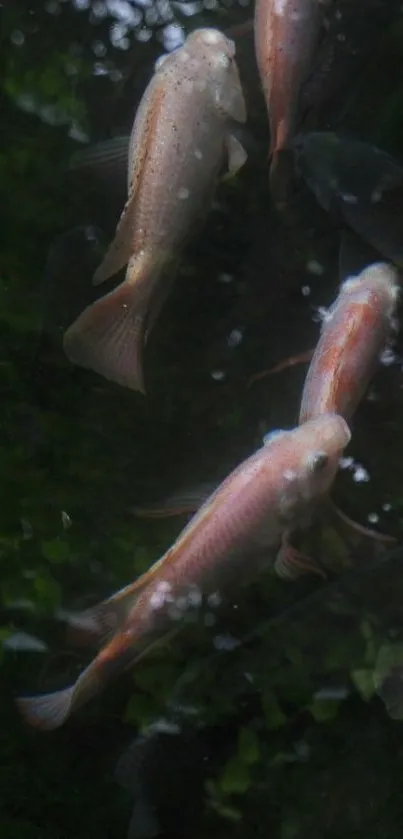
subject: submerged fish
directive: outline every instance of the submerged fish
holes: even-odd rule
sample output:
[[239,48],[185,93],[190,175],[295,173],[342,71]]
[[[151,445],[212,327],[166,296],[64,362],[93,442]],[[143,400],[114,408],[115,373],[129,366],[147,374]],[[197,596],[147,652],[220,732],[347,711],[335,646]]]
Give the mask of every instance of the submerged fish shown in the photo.
[[103,282],[127,265],[125,281],[84,311],[67,331],[64,340],[65,352],[71,361],[92,370],[121,385],[144,392],[142,361],[143,344],[156,318],[156,311],[150,311],[156,302],[158,315],[161,300],[156,300],[164,269],[171,267],[186,239],[207,208],[227,152],[230,174],[235,172],[244,164],[246,156],[242,146],[231,129],[233,123],[243,123],[246,119],[245,105],[235,57],[235,44],[216,29],[199,29],[190,34],[183,46],[168,56],[159,64],[136,113],[130,144],[128,172],[128,199],[117,228],[115,237],[94,276],[94,284]]
[[43,729],[52,729],[62,725],[71,713],[101,690],[111,678],[179,629],[179,622],[189,610],[199,607],[204,596],[223,590],[227,594],[233,586],[238,586],[241,577],[255,574],[268,562],[273,561],[272,553],[287,536],[288,531],[305,522],[313,507],[328,492],[337,470],[339,459],[351,437],[347,424],[340,416],[330,414],[307,423],[293,430],[281,432],[235,469],[222,483],[191,520],[172,547],[142,577],[82,616],[87,625],[90,618],[97,629],[116,633],[72,686],[53,694],[19,699],[18,704],[21,712],[31,724]]
[[255,10],[255,46],[257,62],[269,117],[271,142],[270,151],[271,160],[270,175],[271,190],[275,202],[280,205],[284,204],[290,161],[290,154],[287,150],[294,136],[298,126],[300,89],[311,68],[320,25],[320,0],[257,0]]
[[316,346],[304,385],[299,418],[300,423],[329,412],[337,412],[349,422],[369,384],[391,332],[398,298],[399,287],[397,270],[385,263],[376,263],[367,268],[360,274],[344,282],[337,298],[329,310],[324,320],[320,338]]
[[403,267],[403,166],[387,153],[373,146],[349,137],[343,137],[331,132],[315,132],[300,136],[294,142],[297,169],[311,188],[321,206],[328,211],[334,211],[358,234],[377,250],[385,258]]

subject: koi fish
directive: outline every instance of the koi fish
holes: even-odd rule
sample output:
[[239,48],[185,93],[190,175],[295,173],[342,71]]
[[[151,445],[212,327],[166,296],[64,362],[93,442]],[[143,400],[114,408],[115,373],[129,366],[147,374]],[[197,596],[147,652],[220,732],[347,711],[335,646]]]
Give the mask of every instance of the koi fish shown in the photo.
[[116,231],[115,237],[94,276],[94,284],[103,283],[127,265],[125,280],[112,291],[85,309],[64,335],[65,353],[72,362],[92,370],[121,385],[144,393],[142,350],[156,317],[154,303],[160,311],[159,288],[164,270],[169,268],[211,200],[218,175],[227,155],[230,174],[234,174],[245,162],[246,153],[231,129],[232,123],[245,123],[246,110],[235,57],[235,44],[216,29],[200,29],[194,31],[182,46],[159,63],[137,111],[132,132],[128,160],[128,198]]
[[48,730],[60,727],[75,710],[99,692],[113,676],[148,653],[156,646],[178,631],[180,621],[188,610],[200,607],[203,598],[215,592],[228,591],[239,584],[240,577],[256,573],[272,558],[271,552],[277,548],[284,537],[310,514],[313,508],[328,491],[337,471],[339,459],[351,437],[347,424],[339,415],[329,414],[308,422],[294,430],[281,432],[241,464],[228,476],[187,525],[171,548],[144,575],[93,609],[82,614],[85,623],[91,622],[102,632],[114,632],[112,638],[72,686],[53,694],[17,699],[21,714],[33,725]]
[[299,417],[300,423],[329,412],[337,412],[349,422],[369,384],[393,328],[393,318],[396,308],[399,290],[397,270],[385,263],[376,263],[363,270],[361,274],[344,282],[337,298],[324,319],[321,335],[313,355],[304,386]]
[[287,150],[298,126],[299,110],[299,99],[301,87],[311,68],[320,26],[320,0],[256,0],[254,25],[256,58],[269,118],[271,143],[270,148],[270,181],[271,191],[276,204],[280,205],[284,204],[290,165],[290,154]]
[[390,155],[375,146],[347,137],[343,137],[331,132],[313,132],[295,138],[294,145],[297,171],[303,176],[321,206],[328,211],[334,211],[360,236],[371,245],[385,258],[403,267],[403,166]]

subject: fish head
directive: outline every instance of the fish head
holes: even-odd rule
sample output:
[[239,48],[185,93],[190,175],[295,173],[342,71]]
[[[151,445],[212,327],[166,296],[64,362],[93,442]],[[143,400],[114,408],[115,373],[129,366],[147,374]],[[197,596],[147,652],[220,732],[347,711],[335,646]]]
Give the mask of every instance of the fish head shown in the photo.
[[201,28],[196,30],[188,36],[183,48],[193,60],[198,62],[201,83],[205,82],[207,90],[212,93],[214,105],[223,116],[230,117],[238,122],[246,122],[246,108],[238,69],[235,57],[235,43],[216,28]]
[[329,491],[338,469],[340,459],[351,438],[351,433],[347,424],[343,418],[336,414],[326,414],[306,422],[296,430],[294,440],[295,446],[293,454],[295,460],[290,469],[296,483],[294,496],[304,502],[314,502]]

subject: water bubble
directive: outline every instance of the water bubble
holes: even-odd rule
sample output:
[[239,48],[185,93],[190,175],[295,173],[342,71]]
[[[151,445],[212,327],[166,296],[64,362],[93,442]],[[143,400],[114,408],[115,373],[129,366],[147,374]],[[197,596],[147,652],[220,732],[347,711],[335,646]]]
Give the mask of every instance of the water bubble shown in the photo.
[[324,267],[316,260],[311,260],[306,264],[306,268],[308,272],[314,275],[319,276],[323,275],[324,271]]
[[225,379],[226,375],[224,371],[222,370],[214,370],[216,371],[212,371],[211,376],[215,381],[222,381]]
[[243,337],[243,333],[242,330],[238,329],[234,329],[230,334],[228,337],[227,342],[228,346],[232,348],[238,346],[241,342]]
[[23,45],[25,40],[25,36],[23,32],[20,30],[14,30],[11,34],[10,39],[13,44],[17,46],[21,46]]
[[304,297],[306,297],[310,296],[311,292],[311,287],[307,285],[305,285],[301,287],[301,292]]
[[184,42],[185,38],[185,34],[183,28],[180,24],[169,24],[164,27],[162,35],[163,39],[164,48],[169,52],[181,46]]
[[369,513],[367,517],[368,521],[372,524],[375,524],[379,522],[379,516],[378,514],[374,512],[375,513]]

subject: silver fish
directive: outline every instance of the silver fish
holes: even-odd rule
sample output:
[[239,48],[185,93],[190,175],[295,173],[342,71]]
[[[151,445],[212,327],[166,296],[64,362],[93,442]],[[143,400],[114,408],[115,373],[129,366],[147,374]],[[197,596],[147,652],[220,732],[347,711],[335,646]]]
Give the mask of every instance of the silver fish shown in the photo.
[[128,174],[128,198],[116,231],[116,235],[94,277],[94,284],[102,283],[127,265],[125,281],[84,311],[67,331],[64,340],[65,352],[71,361],[94,371],[119,384],[144,393],[142,354],[143,344],[155,320],[155,314],[151,310],[158,294],[164,268],[169,269],[196,223],[206,210],[212,197],[218,174],[227,154],[230,174],[236,172],[245,163],[246,155],[242,146],[231,130],[231,124],[246,122],[246,110],[232,42],[216,29],[199,29],[192,33],[181,48],[169,55],[157,68],[137,111],[130,142]]

